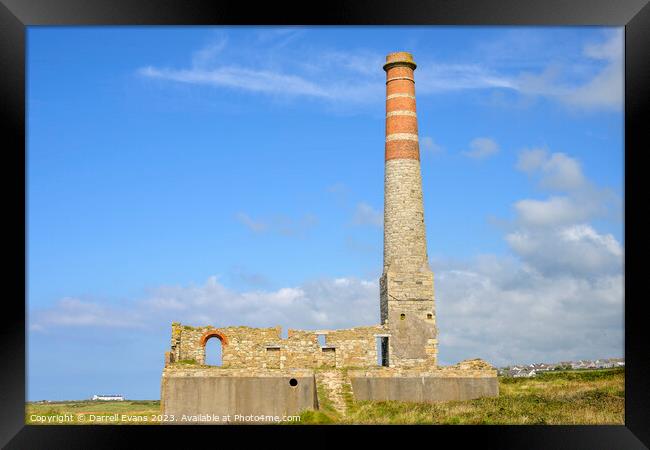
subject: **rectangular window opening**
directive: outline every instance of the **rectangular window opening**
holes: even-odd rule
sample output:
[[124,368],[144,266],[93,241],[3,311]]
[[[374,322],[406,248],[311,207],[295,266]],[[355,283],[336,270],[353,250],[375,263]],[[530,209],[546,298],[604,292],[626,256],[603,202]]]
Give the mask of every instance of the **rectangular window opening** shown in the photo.
[[381,337],[381,366],[388,367],[389,365],[389,344],[388,337]]
[[266,368],[274,369],[278,369],[281,367],[280,362],[280,346],[270,346],[266,348],[266,356],[267,354],[266,363]]

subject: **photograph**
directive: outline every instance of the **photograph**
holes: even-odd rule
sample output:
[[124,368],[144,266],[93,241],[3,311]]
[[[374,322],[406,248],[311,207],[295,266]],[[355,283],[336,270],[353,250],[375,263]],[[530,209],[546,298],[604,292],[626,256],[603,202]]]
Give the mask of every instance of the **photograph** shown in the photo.
[[626,425],[625,327],[625,28],[621,26],[290,26],[41,26],[25,28],[25,276],[26,392],[24,424],[40,426],[88,425]]

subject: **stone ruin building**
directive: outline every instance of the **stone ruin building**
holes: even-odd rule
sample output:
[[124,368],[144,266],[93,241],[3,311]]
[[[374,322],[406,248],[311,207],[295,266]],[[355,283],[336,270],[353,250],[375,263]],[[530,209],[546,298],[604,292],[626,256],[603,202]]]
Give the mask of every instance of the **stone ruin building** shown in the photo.
[[[442,367],[437,364],[437,334],[433,276],[428,260],[424,219],[416,109],[414,72],[416,65],[410,52],[389,53],[383,68],[386,73],[386,118],[384,208],[384,261],[380,284],[380,324],[339,330],[289,330],[286,338],[282,337],[280,327],[271,328],[192,326],[172,323],[171,351],[166,351],[161,390],[162,413],[179,417],[183,415],[204,417],[208,423],[217,416],[231,415],[230,420],[236,422],[236,416],[284,416],[319,407],[320,399],[326,398],[343,415],[346,409],[345,393],[356,400],[395,400],[428,402],[446,400],[459,400],[498,395],[496,369],[481,360],[464,361],[453,366]],[[205,343],[214,337],[222,343],[222,366],[205,365]]]

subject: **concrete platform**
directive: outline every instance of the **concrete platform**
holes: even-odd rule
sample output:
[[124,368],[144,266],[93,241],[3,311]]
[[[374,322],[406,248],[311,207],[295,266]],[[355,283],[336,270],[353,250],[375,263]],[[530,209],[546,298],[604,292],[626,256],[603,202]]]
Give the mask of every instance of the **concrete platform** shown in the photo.
[[[256,370],[195,367],[186,369],[166,368],[163,372],[161,387],[161,409],[165,423],[186,424],[255,423],[272,423],[282,421],[303,411],[318,409],[317,388],[314,371],[310,369],[272,369]],[[428,371],[408,370],[398,370],[384,368],[371,370],[353,370],[341,371],[341,375],[349,380],[355,401],[383,401],[430,402],[471,399],[498,396],[498,382],[495,370],[466,370],[455,368]]]
[[351,382],[355,400],[360,401],[387,401],[424,402],[428,403],[440,401],[463,400],[469,400],[482,397],[498,397],[498,381],[496,377],[455,377],[433,376],[410,376],[388,377],[356,376],[350,375]]
[[313,371],[305,370],[267,370],[260,374],[250,370],[246,371],[231,369],[205,369],[167,370],[163,372],[161,387],[161,408],[164,419],[169,423],[186,424],[249,423],[275,423],[290,415],[296,415],[305,410],[317,408],[316,386]]

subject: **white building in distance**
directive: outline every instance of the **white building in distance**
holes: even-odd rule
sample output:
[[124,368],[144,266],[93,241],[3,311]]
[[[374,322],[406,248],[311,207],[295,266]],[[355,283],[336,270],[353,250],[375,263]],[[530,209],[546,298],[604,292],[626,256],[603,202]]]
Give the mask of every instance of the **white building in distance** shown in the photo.
[[123,395],[93,395],[92,400],[109,401],[124,401],[125,399]]

